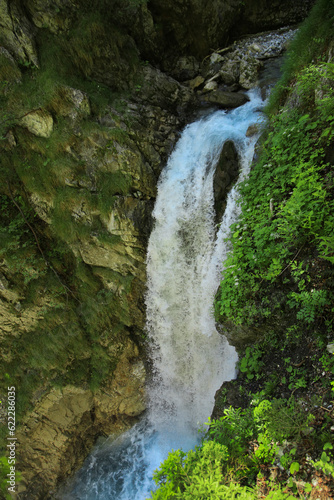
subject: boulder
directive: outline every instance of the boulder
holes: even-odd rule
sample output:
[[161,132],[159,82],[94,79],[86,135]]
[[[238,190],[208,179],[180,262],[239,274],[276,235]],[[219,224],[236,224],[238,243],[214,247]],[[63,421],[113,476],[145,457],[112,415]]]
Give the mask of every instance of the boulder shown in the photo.
[[251,124],[248,128],[246,132],[246,137],[251,137],[259,133],[259,125],[257,124]]
[[239,79],[240,71],[240,56],[234,57],[227,57],[221,67],[219,72],[222,81],[227,85],[232,85],[238,83]]
[[240,63],[240,71],[239,82],[240,86],[247,90],[252,88],[256,86],[258,79],[259,70],[263,66],[261,62],[257,58],[253,57],[248,56],[248,57],[242,59]]
[[330,343],[332,344],[328,344],[326,348],[329,354],[334,354],[334,343]]
[[206,104],[216,105],[222,108],[235,108],[240,106],[246,103],[250,99],[244,94],[225,91],[220,90],[216,90],[216,91],[200,96],[201,101]]
[[23,116],[19,122],[20,125],[26,128],[33,134],[37,136],[46,138],[50,137],[53,130],[53,119],[50,113],[43,109],[39,109],[30,112]]
[[137,99],[141,102],[146,102],[152,105],[167,109],[174,113],[186,111],[194,101],[194,96],[192,90],[181,84],[173,78],[168,76],[157,69],[148,65],[142,69],[142,83],[136,95]]

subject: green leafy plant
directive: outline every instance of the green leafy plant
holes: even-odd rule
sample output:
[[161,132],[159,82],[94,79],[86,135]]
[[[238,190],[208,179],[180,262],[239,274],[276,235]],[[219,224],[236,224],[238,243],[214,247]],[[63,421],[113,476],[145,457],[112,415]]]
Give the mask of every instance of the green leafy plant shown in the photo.
[[[323,136],[323,128],[333,130],[333,103],[326,93],[326,87],[330,92],[330,83],[326,84],[323,93],[319,94],[318,89],[326,73],[325,82],[330,82],[334,74],[332,65],[314,66],[301,74],[295,85],[299,94],[306,97],[300,107],[269,117],[267,136],[261,146],[260,156],[248,179],[241,184],[240,193],[241,216],[231,228],[231,251],[225,263],[220,295],[216,302],[216,313],[223,320],[231,320],[235,323],[253,324],[278,313],[286,303],[301,323],[313,324],[324,309],[330,306],[334,294],[325,286],[320,274],[316,276],[303,262],[305,248],[311,248],[331,259],[330,246],[334,216],[334,205],[331,192],[332,178],[330,166],[326,161],[325,151],[330,140],[331,132]],[[318,92],[319,97],[311,102],[305,95]],[[281,294],[273,292],[276,287],[285,291]],[[290,148],[285,148],[288,139]]]
[[298,462],[292,462],[292,464],[290,466],[290,472],[292,475],[297,473],[298,471],[299,473],[300,465]]
[[333,446],[332,444],[328,442],[329,443],[325,443],[320,459],[317,461],[312,461],[312,463],[316,469],[322,470],[325,475],[330,475],[334,478],[334,463],[331,450],[333,450]]
[[263,363],[261,360],[263,353],[257,346],[253,348],[247,346],[244,357],[240,360],[239,367],[241,372],[246,373],[248,380],[252,379],[260,374]]

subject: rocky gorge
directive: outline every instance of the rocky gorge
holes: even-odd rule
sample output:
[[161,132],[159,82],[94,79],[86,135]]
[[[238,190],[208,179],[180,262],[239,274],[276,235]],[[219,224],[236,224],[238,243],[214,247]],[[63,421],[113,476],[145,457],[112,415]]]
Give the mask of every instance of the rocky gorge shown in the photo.
[[[244,91],[254,87],[285,50],[297,27],[290,25],[304,19],[313,2],[267,2],[212,1],[209,7],[201,1],[175,2],[149,1],[108,2],[96,1],[89,6],[79,0],[49,2],[0,0],[1,148],[1,231],[3,242],[0,252],[1,364],[1,420],[6,423],[5,407],[7,386],[15,386],[17,393],[17,439],[20,444],[17,467],[20,472],[17,498],[51,498],[58,484],[79,467],[99,435],[118,434],[128,428],[145,411],[145,381],[149,366],[145,353],[145,323],[146,245],[152,226],[152,212],[159,175],[182,128],[199,114],[218,107],[228,109],[242,105],[248,99]],[[226,195],[238,173],[237,153],[231,144],[225,144],[215,178],[215,201],[217,217],[221,215]]]

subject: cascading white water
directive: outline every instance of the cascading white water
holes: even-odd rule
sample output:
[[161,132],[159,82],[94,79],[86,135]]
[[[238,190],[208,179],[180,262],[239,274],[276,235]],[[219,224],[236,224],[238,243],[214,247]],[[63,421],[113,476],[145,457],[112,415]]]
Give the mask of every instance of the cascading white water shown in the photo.
[[153,376],[148,388],[148,411],[146,417],[129,431],[111,443],[107,441],[93,452],[71,486],[70,493],[62,493],[61,499],[100,500],[142,500],[148,497],[153,486],[151,477],[154,470],[173,448],[189,449],[197,443],[197,428],[206,421],[212,410],[216,391],[224,381],[234,378],[237,353],[216,330],[212,311],[214,295],[219,285],[223,261],[227,252],[225,240],[231,224],[238,215],[236,186],[229,193],[226,210],[217,236],[215,236],[213,201],[213,177],[216,164],[225,141],[233,140],[239,152],[242,170],[240,179],[247,175],[253,155],[256,137],[246,138],[248,125],[261,119],[259,109],[263,104],[259,96],[253,91],[250,102],[230,112],[218,111],[186,127],[159,181],[158,194],[154,211],[155,225],[149,241],[147,262],[148,290],[146,298],[147,312],[147,330],[151,345]]

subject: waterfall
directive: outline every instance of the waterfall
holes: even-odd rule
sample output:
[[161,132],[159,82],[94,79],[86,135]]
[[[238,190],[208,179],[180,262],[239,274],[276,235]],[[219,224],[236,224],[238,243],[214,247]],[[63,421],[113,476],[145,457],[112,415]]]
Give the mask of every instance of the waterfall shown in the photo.
[[232,139],[237,147],[241,163],[240,180],[247,175],[254,152],[256,137],[246,138],[246,132],[249,125],[262,119],[259,110],[263,104],[256,92],[249,92],[250,102],[230,112],[217,111],[186,127],[159,180],[158,193],[154,213],[155,224],[149,241],[147,262],[148,288],[146,297],[147,315],[147,329],[153,366],[152,377],[148,387],[148,409],[146,417],[129,431],[111,442],[107,440],[93,451],[71,486],[70,493],[65,493],[59,498],[75,500],[143,500],[148,497],[153,486],[151,477],[154,470],[172,449],[181,448],[187,450],[197,443],[198,429],[207,419],[213,408],[215,392],[223,382],[234,378],[237,354],[224,337],[217,333],[212,310],[214,295],[219,285],[223,261],[227,252],[226,241],[231,223],[238,217],[237,188],[233,188],[229,194],[225,213],[217,234],[214,225],[213,175],[224,143]]

